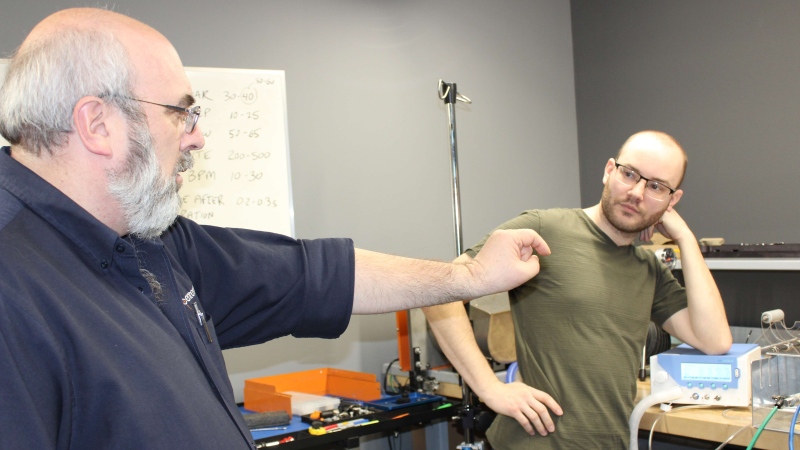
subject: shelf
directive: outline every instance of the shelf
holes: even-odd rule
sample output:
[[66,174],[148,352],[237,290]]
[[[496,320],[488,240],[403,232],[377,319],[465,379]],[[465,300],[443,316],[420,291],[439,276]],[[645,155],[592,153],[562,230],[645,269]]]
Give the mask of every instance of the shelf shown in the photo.
[[[738,270],[789,271],[800,270],[800,258],[706,258],[705,261],[710,270]],[[681,269],[681,261],[678,259],[675,269]]]

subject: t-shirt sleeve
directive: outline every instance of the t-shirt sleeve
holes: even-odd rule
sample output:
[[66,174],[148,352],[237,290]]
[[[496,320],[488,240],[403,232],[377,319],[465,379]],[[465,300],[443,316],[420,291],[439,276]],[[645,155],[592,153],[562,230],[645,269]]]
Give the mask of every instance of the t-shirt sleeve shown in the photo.
[[687,307],[687,297],[685,289],[674,276],[669,268],[657,261],[654,255],[651,260],[651,264],[655,264],[657,272],[656,284],[651,315],[652,320],[661,325],[673,315],[677,312]]
[[491,232],[484,236],[482,240],[470,248],[469,248],[463,252],[473,258],[479,253],[485,243],[488,239],[492,232],[502,229],[508,230],[519,229],[532,229],[538,233],[540,232],[540,218],[537,210],[529,210],[523,212],[518,216],[511,219],[497,227]]
[[350,239],[297,240],[287,236],[265,232],[198,225],[180,217],[163,241],[177,253],[180,266],[190,277],[205,311],[212,316],[221,347],[228,348],[260,343],[282,336],[333,338],[340,336],[348,326],[352,312],[355,277],[355,258],[353,244]]

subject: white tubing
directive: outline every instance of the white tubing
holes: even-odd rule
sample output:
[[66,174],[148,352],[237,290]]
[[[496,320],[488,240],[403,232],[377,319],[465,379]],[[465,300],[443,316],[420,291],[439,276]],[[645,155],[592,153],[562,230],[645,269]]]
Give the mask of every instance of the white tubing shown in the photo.
[[629,450],[638,450],[638,430],[640,421],[645,411],[650,407],[656,404],[670,402],[682,396],[682,390],[680,386],[675,386],[667,390],[649,395],[639,402],[634,409],[629,420],[630,434]]

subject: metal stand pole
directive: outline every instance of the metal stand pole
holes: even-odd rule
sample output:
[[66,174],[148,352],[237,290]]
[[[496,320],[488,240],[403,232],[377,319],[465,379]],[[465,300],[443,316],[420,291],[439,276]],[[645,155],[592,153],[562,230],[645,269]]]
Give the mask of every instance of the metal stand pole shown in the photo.
[[[460,195],[456,133],[455,105],[458,100],[467,103],[472,103],[469,98],[458,93],[455,83],[449,83],[439,80],[438,89],[440,97],[448,107],[449,133],[451,152],[452,200],[454,219],[454,226],[456,258],[463,253],[463,240],[461,222]],[[482,443],[475,444],[473,432],[475,425],[476,410],[473,404],[472,393],[468,385],[462,381],[462,404],[461,417],[466,441],[456,448],[461,449],[483,449]]]
[[439,79],[439,95],[448,108],[449,132],[451,163],[452,193],[452,202],[454,218],[455,257],[461,256],[463,249],[463,240],[461,224],[460,193],[458,171],[458,162],[456,132],[455,105],[458,100],[467,103],[471,103],[470,99],[457,93],[455,82],[450,84]]

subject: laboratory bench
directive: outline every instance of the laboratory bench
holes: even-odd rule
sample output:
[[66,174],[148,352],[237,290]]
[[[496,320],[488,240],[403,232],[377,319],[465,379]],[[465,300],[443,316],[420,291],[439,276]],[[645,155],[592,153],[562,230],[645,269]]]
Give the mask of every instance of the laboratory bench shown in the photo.
[[[693,441],[697,448],[717,448],[705,446],[708,442],[720,444],[742,428],[747,427],[744,431],[740,432],[725,448],[747,447],[758,429],[752,426],[752,413],[750,407],[689,407],[685,405],[676,405],[671,411],[664,413],[658,405],[649,408],[639,422],[640,438],[647,439],[651,428],[656,421],[654,442],[658,441],[679,443],[692,447]],[[759,449],[788,449],[788,433],[764,429],[753,448]],[[649,380],[637,382],[637,403],[651,393]],[[800,448],[800,440],[796,436],[794,444]],[[654,449],[659,448],[654,444]]]
[[[702,407],[691,405],[675,405],[671,411],[664,413],[657,404],[647,409],[639,423],[639,438],[646,440],[655,421],[653,450],[659,450],[658,442],[673,444],[673,448],[704,448],[715,449],[743,427],[747,427],[726,445],[725,449],[743,449],[748,446],[758,428],[752,426],[752,413],[750,407]],[[788,448],[788,433],[764,429],[754,447],[756,449],[779,449],[784,450]],[[636,403],[650,394],[650,378],[645,381],[637,381],[637,392]],[[447,396],[460,398],[460,387],[444,383],[439,387],[447,391]],[[800,447],[800,438],[795,438],[795,446]],[[647,446],[640,445],[639,449],[647,449]]]
[[447,427],[452,418],[458,414],[459,402],[444,399],[436,402],[415,405],[397,409],[377,412],[359,418],[368,420],[362,425],[346,427],[320,435],[312,435],[308,430],[310,425],[297,416],[292,416],[292,422],[287,428],[270,431],[254,431],[253,434],[257,448],[275,448],[279,450],[314,449],[359,449],[360,438],[379,433],[403,432],[416,428],[424,428],[429,448],[446,448],[441,446],[447,439]]

